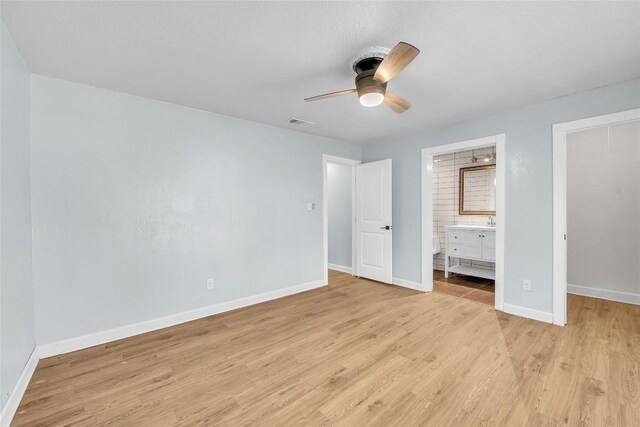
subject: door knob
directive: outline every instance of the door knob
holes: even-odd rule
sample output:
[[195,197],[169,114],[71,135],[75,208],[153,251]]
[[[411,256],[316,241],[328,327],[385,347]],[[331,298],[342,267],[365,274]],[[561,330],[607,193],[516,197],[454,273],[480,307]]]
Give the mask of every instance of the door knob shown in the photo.
[[392,229],[392,226],[387,225],[385,226],[379,228],[381,229],[388,230]]

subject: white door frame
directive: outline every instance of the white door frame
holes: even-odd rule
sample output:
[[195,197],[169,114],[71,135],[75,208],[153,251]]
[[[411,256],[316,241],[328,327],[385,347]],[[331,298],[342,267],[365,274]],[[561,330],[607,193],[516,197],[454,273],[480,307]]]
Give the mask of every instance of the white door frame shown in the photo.
[[566,241],[565,237],[567,230],[566,197],[566,169],[567,165],[566,146],[566,138],[568,134],[593,128],[632,121],[640,120],[640,108],[626,111],[604,115],[568,122],[553,124],[553,324],[564,326],[567,321],[567,279],[566,256]]
[[352,172],[351,186],[352,190],[352,268],[352,274],[355,274],[356,259],[355,218],[356,211],[355,208],[355,166],[361,164],[361,160],[356,160],[323,154],[322,166],[323,174],[323,226],[323,241],[324,267],[323,274],[324,284],[328,285],[328,200],[327,167],[329,163],[351,166]]
[[495,306],[496,310],[504,311],[504,268],[506,203],[505,205],[506,171],[506,162],[505,133],[491,136],[455,143],[426,148],[422,149],[421,188],[422,215],[421,213],[422,234],[422,290],[429,292],[433,290],[433,252],[432,239],[434,234],[433,229],[433,160],[434,156],[488,147],[496,145],[496,248]]

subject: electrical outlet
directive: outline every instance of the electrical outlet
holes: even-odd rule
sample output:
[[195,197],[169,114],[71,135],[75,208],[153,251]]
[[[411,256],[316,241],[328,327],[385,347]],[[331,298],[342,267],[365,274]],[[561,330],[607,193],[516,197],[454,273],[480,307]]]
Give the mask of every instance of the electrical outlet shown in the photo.
[[206,284],[206,289],[208,290],[212,290],[214,287],[214,279],[212,278],[208,278]]
[[527,291],[531,291],[532,289],[532,287],[531,280],[525,279],[523,282],[523,290]]

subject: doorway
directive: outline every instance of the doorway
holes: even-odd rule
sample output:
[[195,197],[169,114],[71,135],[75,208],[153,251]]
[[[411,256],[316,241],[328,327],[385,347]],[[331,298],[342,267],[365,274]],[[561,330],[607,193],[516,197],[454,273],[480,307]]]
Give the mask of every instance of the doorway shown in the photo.
[[495,306],[495,232],[496,146],[486,147],[433,156],[433,226],[434,230],[433,245],[433,291],[488,305]]
[[353,210],[352,166],[334,163],[328,163],[327,170],[328,200],[327,204],[328,214],[328,263],[329,269],[346,273],[352,273],[352,245]]
[[[422,286],[425,291],[434,291],[434,268],[445,271],[436,273],[437,282],[459,282],[450,284],[457,287],[459,293],[463,294],[492,285],[493,300],[491,304],[498,310],[504,310],[504,264],[505,172],[505,134],[428,148],[422,149]],[[438,187],[433,185],[440,161],[448,176],[443,180],[442,203],[452,206],[438,206],[433,197],[438,195]],[[481,184],[488,195],[493,191],[492,202],[478,197],[472,189]],[[488,303],[489,295],[479,296],[480,292],[474,292],[470,297],[478,296]],[[468,199],[464,200],[463,182],[467,182]],[[441,221],[435,221],[439,212]],[[456,222],[455,217],[466,219]],[[460,156],[459,162],[454,161],[456,156]],[[452,279],[455,272],[457,279]],[[452,293],[454,288],[449,287]]]
[[[324,257],[324,283],[328,284],[330,268],[360,277],[398,286],[415,288],[393,278],[392,173],[392,159],[386,159],[363,164],[359,161],[327,155],[323,155],[323,235]],[[350,224],[347,224],[349,209],[343,204],[351,197]],[[331,199],[336,203],[342,203],[341,207],[331,206]],[[347,256],[350,236],[351,256]],[[346,184],[350,173],[350,185]],[[336,190],[330,195],[332,187]],[[345,165],[347,169],[341,169]]]
[[324,282],[327,286],[329,279],[329,269],[348,273],[352,273],[356,258],[355,237],[355,166],[359,165],[362,161],[323,154],[323,220]]
[[640,109],[553,125],[553,323],[564,326],[567,322],[567,293],[636,304],[640,304],[640,289],[638,285],[640,277],[640,230],[637,219],[640,212]]

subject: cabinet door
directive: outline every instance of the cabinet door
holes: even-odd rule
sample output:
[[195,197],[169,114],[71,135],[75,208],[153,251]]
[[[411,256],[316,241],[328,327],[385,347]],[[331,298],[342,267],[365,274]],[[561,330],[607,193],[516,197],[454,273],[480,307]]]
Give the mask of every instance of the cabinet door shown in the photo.
[[466,257],[478,259],[482,258],[482,231],[467,231],[465,236],[466,250]]
[[490,261],[495,261],[495,254],[496,250],[495,249],[496,244],[495,232],[485,232],[483,239],[483,259]]

